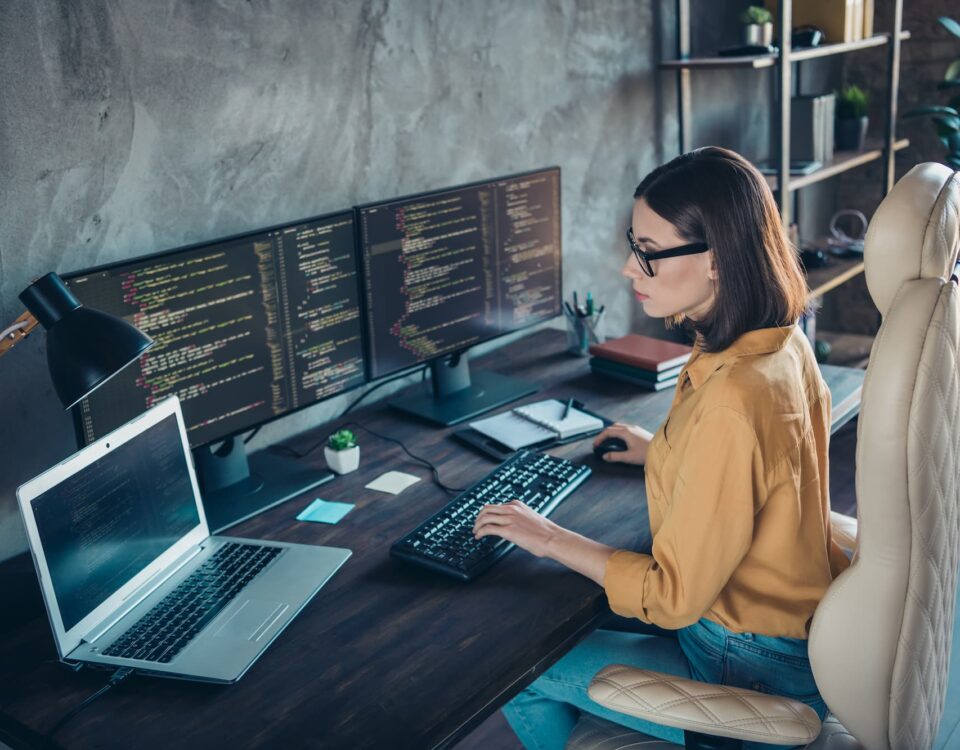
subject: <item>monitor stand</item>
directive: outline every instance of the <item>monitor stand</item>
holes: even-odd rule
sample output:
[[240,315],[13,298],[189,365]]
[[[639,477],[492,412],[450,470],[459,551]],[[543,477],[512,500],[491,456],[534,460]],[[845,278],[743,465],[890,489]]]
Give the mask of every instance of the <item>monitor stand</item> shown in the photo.
[[527,382],[488,371],[480,370],[471,373],[467,353],[463,352],[431,363],[432,394],[414,395],[408,391],[400,398],[390,402],[393,407],[431,422],[446,426],[450,426],[480,415],[487,411],[536,392],[538,387]]
[[305,462],[263,451],[247,456],[242,440],[233,437],[226,439],[214,452],[209,445],[194,449],[193,454],[205,512],[210,533],[218,533],[249,518],[331,480],[335,475],[327,470],[314,467]]

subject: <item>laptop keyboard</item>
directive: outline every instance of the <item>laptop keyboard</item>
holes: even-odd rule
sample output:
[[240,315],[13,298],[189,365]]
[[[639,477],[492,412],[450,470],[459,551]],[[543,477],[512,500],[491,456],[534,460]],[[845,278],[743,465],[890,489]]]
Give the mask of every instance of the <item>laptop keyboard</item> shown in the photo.
[[233,543],[227,543],[221,547],[195,571],[157,604],[131,628],[105,650],[103,655],[164,663],[171,661],[274,557],[284,550],[278,547]]

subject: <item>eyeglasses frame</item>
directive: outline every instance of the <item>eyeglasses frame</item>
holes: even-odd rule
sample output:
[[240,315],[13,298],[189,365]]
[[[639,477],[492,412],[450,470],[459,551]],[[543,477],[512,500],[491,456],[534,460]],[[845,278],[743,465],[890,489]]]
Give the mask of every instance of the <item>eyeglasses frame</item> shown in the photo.
[[632,252],[637,259],[641,268],[648,277],[655,277],[651,261],[704,253],[710,249],[706,243],[693,243],[666,249],[653,253],[644,251],[637,243],[631,225],[625,233]]

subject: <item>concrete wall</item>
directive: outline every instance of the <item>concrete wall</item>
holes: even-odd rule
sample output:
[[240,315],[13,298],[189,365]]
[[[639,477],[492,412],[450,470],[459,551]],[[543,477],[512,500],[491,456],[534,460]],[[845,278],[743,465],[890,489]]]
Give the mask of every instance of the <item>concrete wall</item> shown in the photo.
[[[676,153],[675,78],[656,71],[656,62],[674,46],[672,3],[647,0],[441,2],[437,0],[186,0],[160,3],[147,0],[35,0],[0,3],[0,326],[22,311],[16,296],[33,278],[51,270],[65,272],[322,213],[363,202],[553,164],[563,167],[564,287],[591,291],[608,305],[610,334],[661,328],[659,322],[643,319],[617,272],[627,250],[622,237],[630,212],[632,190],[647,171]],[[14,499],[15,487],[75,450],[69,417],[60,409],[45,369],[42,335],[34,335],[0,362],[0,559],[26,548]],[[762,72],[743,71],[730,75],[710,73],[696,79],[697,143],[720,142],[764,157],[768,80]],[[748,2],[696,2],[695,50],[705,51],[737,43],[736,12]],[[251,448],[317,425],[343,408],[341,398],[268,426]]]

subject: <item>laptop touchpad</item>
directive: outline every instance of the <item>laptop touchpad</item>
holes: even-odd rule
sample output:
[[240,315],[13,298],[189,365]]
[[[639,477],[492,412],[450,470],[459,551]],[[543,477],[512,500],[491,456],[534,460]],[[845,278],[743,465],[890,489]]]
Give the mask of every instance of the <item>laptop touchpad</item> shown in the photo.
[[247,599],[213,635],[237,640],[259,640],[282,615],[289,609],[289,605],[282,602]]

